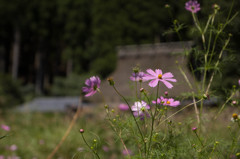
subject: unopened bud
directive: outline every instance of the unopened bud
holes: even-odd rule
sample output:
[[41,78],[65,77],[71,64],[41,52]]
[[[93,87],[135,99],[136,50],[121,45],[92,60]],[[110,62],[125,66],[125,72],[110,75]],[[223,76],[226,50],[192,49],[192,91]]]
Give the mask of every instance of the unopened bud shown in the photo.
[[113,86],[115,83],[112,77],[110,77],[107,79],[110,85]]
[[166,91],[164,92],[165,96],[168,96],[168,92]]
[[80,133],[84,133],[84,129],[80,129],[80,131],[79,129]]
[[169,4],[165,4],[165,8],[170,8],[170,5]]
[[139,68],[138,67],[134,67],[133,70],[134,73],[139,73]]
[[144,92],[144,88],[140,88],[140,92]]
[[197,128],[198,127],[194,127],[193,126],[192,131],[196,132]]
[[218,10],[220,10],[220,6],[217,4],[213,4],[213,9]]
[[238,103],[234,100],[233,102],[232,100],[232,104],[235,105]]
[[203,99],[207,99],[207,95],[205,93],[203,96]]

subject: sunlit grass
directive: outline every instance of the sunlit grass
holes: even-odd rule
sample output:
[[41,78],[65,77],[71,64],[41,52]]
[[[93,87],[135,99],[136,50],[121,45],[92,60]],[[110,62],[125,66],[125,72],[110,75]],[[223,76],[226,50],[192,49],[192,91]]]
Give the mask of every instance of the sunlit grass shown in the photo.
[[[1,114],[1,124],[6,124],[11,127],[10,136],[0,140],[0,155],[9,156],[15,154],[15,155],[25,159],[30,159],[35,157],[40,159],[45,158],[49,155],[62,138],[71,121],[72,117],[71,115],[62,113],[20,113],[9,111]],[[84,134],[87,141],[92,144],[94,139],[98,140],[98,147],[99,155],[103,158],[123,158],[122,152],[123,148],[118,138],[114,137],[113,133],[105,118],[104,108],[96,107],[98,108],[89,108],[82,111],[80,116],[69,135],[54,157],[66,159],[73,158],[93,158],[93,154],[87,152],[89,151],[83,141],[79,132],[79,128],[85,128],[85,133]],[[159,151],[159,155],[163,157],[169,157],[170,153],[173,158],[177,154],[187,158],[196,157],[195,155],[194,144],[197,148],[200,145],[198,140],[192,131],[191,128],[197,124],[194,112],[190,108],[169,119],[173,122],[170,127],[167,123],[160,126],[159,131],[159,136],[154,139],[154,143],[160,143],[162,151]],[[231,154],[226,153],[225,148],[229,148],[232,142],[232,138],[231,135],[237,135],[239,128],[230,121],[232,113],[236,112],[236,109],[228,109],[216,120],[212,119],[217,110],[212,109],[205,109],[203,133],[199,135],[209,152],[210,150],[211,152],[215,142],[219,142],[215,152],[212,155],[216,157],[223,158],[228,156]],[[176,151],[171,147],[168,152],[164,151],[167,149],[162,141],[168,141],[168,146],[172,144],[176,145]],[[14,144],[19,148],[13,152],[12,152],[6,148]],[[134,149],[135,145],[131,141],[127,142],[128,147]],[[116,111],[115,114],[120,114],[120,116],[129,113],[125,113]],[[172,131],[172,138],[170,138],[169,133],[170,128]],[[5,135],[5,131],[1,130],[0,135]],[[104,151],[102,147],[107,147],[109,151]],[[233,150],[233,154],[237,154],[238,149]],[[128,120],[126,117],[121,119]]]

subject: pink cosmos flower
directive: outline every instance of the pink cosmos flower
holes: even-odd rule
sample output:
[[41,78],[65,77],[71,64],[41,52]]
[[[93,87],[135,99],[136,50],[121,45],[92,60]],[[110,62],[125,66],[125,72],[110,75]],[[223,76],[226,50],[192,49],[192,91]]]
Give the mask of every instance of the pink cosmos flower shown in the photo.
[[0,155],[0,159],[4,159],[4,156],[2,155]]
[[129,108],[127,104],[119,104],[118,108],[122,111],[126,111],[130,109]]
[[174,86],[169,82],[176,82],[176,79],[173,79],[173,77],[172,73],[168,72],[163,74],[161,69],[156,69],[155,72],[151,69],[148,69],[147,71],[148,75],[147,73],[145,77],[143,77],[143,80],[149,81],[147,80],[151,80],[153,81],[149,82],[149,86],[152,87],[156,87],[159,81],[163,82],[166,86],[167,87],[171,89]]
[[123,155],[126,156],[129,154],[129,155],[133,155],[132,151],[128,149],[126,150],[125,148],[122,152]]
[[150,107],[149,104],[148,106],[146,102],[142,101],[140,102],[135,102],[133,106],[132,105],[131,109],[133,112],[134,116],[139,117],[141,117],[142,120],[144,117],[145,116],[149,116],[148,112],[146,111],[151,108]]
[[19,148],[14,144],[12,145],[8,148],[12,151],[15,151]]
[[180,105],[180,102],[178,101],[174,101],[174,99],[172,98],[165,98],[161,96],[160,98],[157,98],[157,101],[154,101],[151,102],[154,104],[156,104],[156,103],[157,102],[157,104],[162,104],[162,105],[167,106],[176,107]]
[[193,13],[197,13],[201,8],[200,9],[200,4],[196,1],[198,0],[191,0],[185,3],[185,9]]
[[6,131],[10,131],[10,126],[2,124],[1,127],[2,129]]
[[108,146],[104,146],[102,147],[103,151],[108,152],[109,152],[109,147]]
[[82,88],[82,90],[84,93],[88,93],[84,96],[87,97],[94,95],[100,87],[101,80],[100,79],[98,76],[93,76],[91,77],[85,81],[86,86]]
[[130,80],[135,81],[142,81],[144,76],[145,76],[145,73],[143,72],[139,72],[137,73],[132,73],[132,76],[130,76]]
[[239,84],[240,87],[240,78],[238,82]]

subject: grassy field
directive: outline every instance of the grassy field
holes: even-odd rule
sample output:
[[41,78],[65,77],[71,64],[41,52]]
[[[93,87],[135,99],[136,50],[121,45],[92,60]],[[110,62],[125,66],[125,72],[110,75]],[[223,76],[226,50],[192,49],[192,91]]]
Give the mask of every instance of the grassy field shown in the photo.
[[[11,131],[7,132],[1,129],[0,132],[0,136],[8,134],[9,136],[0,140],[0,155],[9,156],[14,155],[18,156],[22,159],[44,159],[49,155],[60,141],[71,121],[73,114],[53,113],[19,113],[11,111],[7,111],[0,114],[0,124],[5,124],[11,126]],[[71,132],[53,158],[59,159],[84,158],[94,158],[84,143],[79,132],[79,128],[84,128],[86,140],[91,144],[95,138],[98,142],[98,152],[102,159],[120,159],[125,157],[122,153],[123,148],[119,139],[115,137],[105,117],[105,110],[101,106],[93,108],[88,108],[82,111],[78,119]],[[238,110],[233,108],[228,108],[219,116],[218,120],[212,120],[217,110],[208,108],[204,110],[204,124],[203,133],[199,135],[205,145],[206,142],[206,147],[209,147],[209,151],[213,150],[214,143],[218,142],[217,150],[212,153],[213,158],[224,158],[231,155],[235,155],[240,149],[233,149],[231,153],[225,151],[226,148],[231,148],[232,143],[232,135],[236,135],[239,134],[239,127],[230,120],[233,113],[237,113]],[[179,146],[177,152],[178,154],[186,153],[186,158],[190,158],[194,157],[194,145],[199,146],[199,142],[195,135],[191,129],[196,125],[196,121],[194,111],[190,108],[187,109],[174,116],[171,120],[172,121],[171,128],[173,135],[174,144]],[[156,138],[156,143],[165,138],[164,134],[168,134],[170,129],[168,124],[164,124],[159,130],[160,137]],[[126,112],[122,112],[115,110],[114,114],[118,114],[121,117],[126,116],[118,120],[127,120]],[[168,153],[164,151],[167,148],[163,146],[162,149],[166,155],[159,158],[169,158]],[[8,148],[12,145],[17,145],[17,150],[12,151]],[[130,149],[134,150],[135,145],[130,142],[128,144]]]

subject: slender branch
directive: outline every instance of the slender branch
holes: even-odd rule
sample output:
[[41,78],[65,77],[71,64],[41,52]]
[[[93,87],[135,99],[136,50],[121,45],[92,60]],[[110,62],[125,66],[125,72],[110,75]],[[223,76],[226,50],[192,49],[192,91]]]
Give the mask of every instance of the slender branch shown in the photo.
[[47,158],[48,159],[52,159],[53,157],[56,153],[60,147],[66,139],[72,129],[72,128],[76,121],[82,109],[82,106],[80,102],[80,98],[79,101],[78,107],[76,113],[75,113],[73,118],[69,126],[64,135],[57,146],[55,148],[49,155]]

